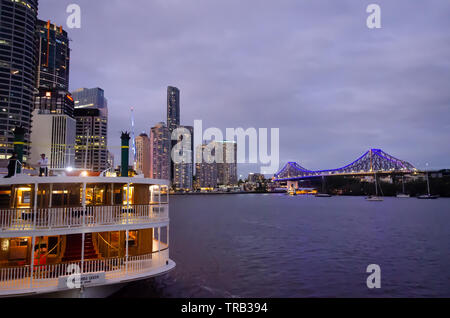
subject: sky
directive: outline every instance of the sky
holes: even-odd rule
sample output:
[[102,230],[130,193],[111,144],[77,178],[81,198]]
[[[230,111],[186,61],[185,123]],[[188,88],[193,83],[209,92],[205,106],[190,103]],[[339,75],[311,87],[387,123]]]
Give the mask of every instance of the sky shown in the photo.
[[[148,132],[157,122],[166,121],[166,86],[177,86],[181,91],[181,124],[193,125],[194,120],[203,120],[203,127],[234,128],[280,128],[280,169],[287,161],[294,161],[311,170],[331,169],[346,165],[371,148],[379,148],[422,169],[450,168],[450,2],[446,0],[415,1],[293,0],[72,0],[39,0],[39,18],[61,25],[69,32],[71,50],[70,89],[100,87],[104,89],[109,108],[109,147],[115,155],[118,164],[120,148],[120,131],[131,129],[130,108],[135,107],[136,133]],[[381,29],[369,29],[366,24],[367,16],[366,8],[371,2],[381,6]],[[71,2],[81,6],[81,29],[68,29],[66,8]],[[238,173],[245,176],[250,172],[259,172],[259,165],[241,164]]]

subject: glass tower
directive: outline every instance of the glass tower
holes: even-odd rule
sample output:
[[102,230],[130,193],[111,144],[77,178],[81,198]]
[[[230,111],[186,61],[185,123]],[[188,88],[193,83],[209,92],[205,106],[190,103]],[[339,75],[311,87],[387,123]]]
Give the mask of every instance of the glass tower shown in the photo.
[[29,144],[30,140],[31,120],[33,108],[33,95],[35,84],[36,62],[36,46],[35,35],[38,6],[38,0],[23,0],[19,1],[1,0],[0,5],[0,119],[0,159],[8,159],[13,151],[13,129],[21,125],[25,130],[24,162],[28,160],[30,148]]
[[38,52],[38,66],[36,80],[37,82],[36,87],[43,89],[58,89],[68,92],[69,88],[69,72],[70,56],[69,39],[66,31],[48,21],[37,20],[36,36]]
[[168,127],[170,132],[171,132],[177,128],[180,124],[180,91],[178,88],[169,86],[167,90],[167,127]]

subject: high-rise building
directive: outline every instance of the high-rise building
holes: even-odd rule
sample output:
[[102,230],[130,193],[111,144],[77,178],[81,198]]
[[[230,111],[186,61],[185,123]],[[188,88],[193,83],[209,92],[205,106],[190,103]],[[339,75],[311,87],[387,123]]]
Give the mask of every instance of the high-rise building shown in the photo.
[[68,34],[62,28],[48,22],[37,20],[36,32],[37,56],[36,90],[34,96],[34,106],[31,138],[31,164],[36,166],[41,154],[46,154],[49,159],[49,169],[54,170],[63,169],[74,166],[76,123],[74,116],[74,101],[69,92],[69,76],[70,52]]
[[107,108],[107,100],[104,95],[104,89],[98,88],[92,88],[90,89],[86,88],[82,88],[77,90],[72,93],[75,103],[75,108],[81,109],[82,108],[101,108],[99,109]]
[[171,145],[170,132],[167,126],[163,123],[158,123],[155,127],[151,128],[150,141],[150,154],[151,158],[150,163],[151,178],[167,180],[171,180]]
[[75,104],[74,116],[76,120],[76,148],[75,166],[79,169],[86,169],[99,172],[108,169],[107,130],[108,130],[108,114],[107,101],[104,95],[104,91],[100,88],[95,88],[89,89],[83,88],[72,93]]
[[170,132],[172,133],[180,124],[180,91],[178,88],[169,86],[167,90],[167,126]]
[[248,176],[248,182],[251,183],[261,183],[265,181],[265,176],[263,174],[257,173],[250,173]]
[[[66,115],[72,117],[74,116],[74,100],[71,94],[64,90],[54,89],[47,89],[41,88],[35,93],[34,104],[34,109],[40,111],[39,113],[45,114],[49,114]],[[33,129],[35,126],[33,123]]]
[[36,61],[36,46],[35,35],[38,5],[38,0],[7,1],[3,0],[0,3],[0,20],[1,24],[0,31],[0,159],[7,159],[13,151],[13,129],[21,125],[25,130],[24,162],[28,160],[31,125],[31,119],[33,108],[33,93],[35,85]]
[[222,142],[217,142],[222,149],[223,158],[222,163],[217,163],[218,169],[218,181],[219,185],[224,185],[229,186],[238,184],[237,173],[237,143],[233,141],[220,141]]
[[151,160],[150,151],[150,139],[147,134],[143,133],[136,137],[136,170],[138,174],[143,174],[146,178],[150,178],[150,158]]
[[213,150],[206,152],[209,154],[205,158],[204,153],[208,145],[204,144],[197,147],[196,160],[196,182],[198,188],[216,188],[218,184],[217,182],[218,178],[218,167],[216,162],[214,162],[215,151]]
[[31,164],[36,165],[40,158],[40,154],[45,154],[49,160],[49,167],[51,170],[64,169],[70,167],[74,167],[76,122],[74,118],[74,101],[70,94],[63,90],[59,90],[55,89],[47,91],[40,89],[38,94],[35,95],[35,109],[33,112],[33,126],[30,138],[31,140]]
[[[173,162],[173,183],[177,189],[182,190],[192,190],[193,186],[194,149],[193,148],[194,138],[193,134],[194,128],[191,126],[178,126],[180,133],[178,137],[177,143],[185,142],[189,142],[189,147],[181,147],[181,149],[177,155],[182,158],[181,162]],[[173,145],[172,152],[176,150]]]
[[114,158],[114,154],[112,152],[108,151],[107,156],[108,168],[114,168],[115,160]]
[[36,87],[47,89],[55,89],[67,91],[69,90],[69,73],[70,55],[69,40],[67,32],[61,26],[57,26],[48,21],[37,20],[36,35],[38,54],[38,63],[36,81]]

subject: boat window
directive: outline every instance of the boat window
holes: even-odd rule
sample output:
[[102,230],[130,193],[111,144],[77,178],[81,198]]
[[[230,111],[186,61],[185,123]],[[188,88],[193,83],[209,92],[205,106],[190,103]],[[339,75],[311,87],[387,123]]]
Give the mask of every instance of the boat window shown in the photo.
[[11,192],[11,191],[12,190],[8,189],[3,188],[5,189],[0,189],[0,208],[10,208]]
[[130,191],[128,199],[128,204],[127,201],[127,193],[128,189],[126,184],[123,188],[123,199],[122,197],[123,205],[125,205],[130,204],[131,206],[134,202],[134,186],[130,186],[129,189]]
[[138,245],[138,231],[136,230],[134,231],[129,231],[128,244],[129,247],[133,247]]
[[17,201],[16,207],[19,208],[31,208],[31,194],[32,190],[31,187],[21,187],[16,189],[16,203]]
[[[104,205],[106,202],[106,186],[104,185],[88,185],[86,188],[86,205]],[[81,192],[82,194],[82,190],[81,188]]]

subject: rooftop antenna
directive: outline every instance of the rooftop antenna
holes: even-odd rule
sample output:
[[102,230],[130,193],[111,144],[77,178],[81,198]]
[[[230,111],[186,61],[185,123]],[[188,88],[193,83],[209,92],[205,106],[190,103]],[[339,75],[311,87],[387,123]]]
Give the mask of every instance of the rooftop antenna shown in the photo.
[[134,111],[134,107],[131,107],[131,133],[132,145],[132,149],[133,159],[134,169],[136,169],[136,151],[135,132],[135,126]]

